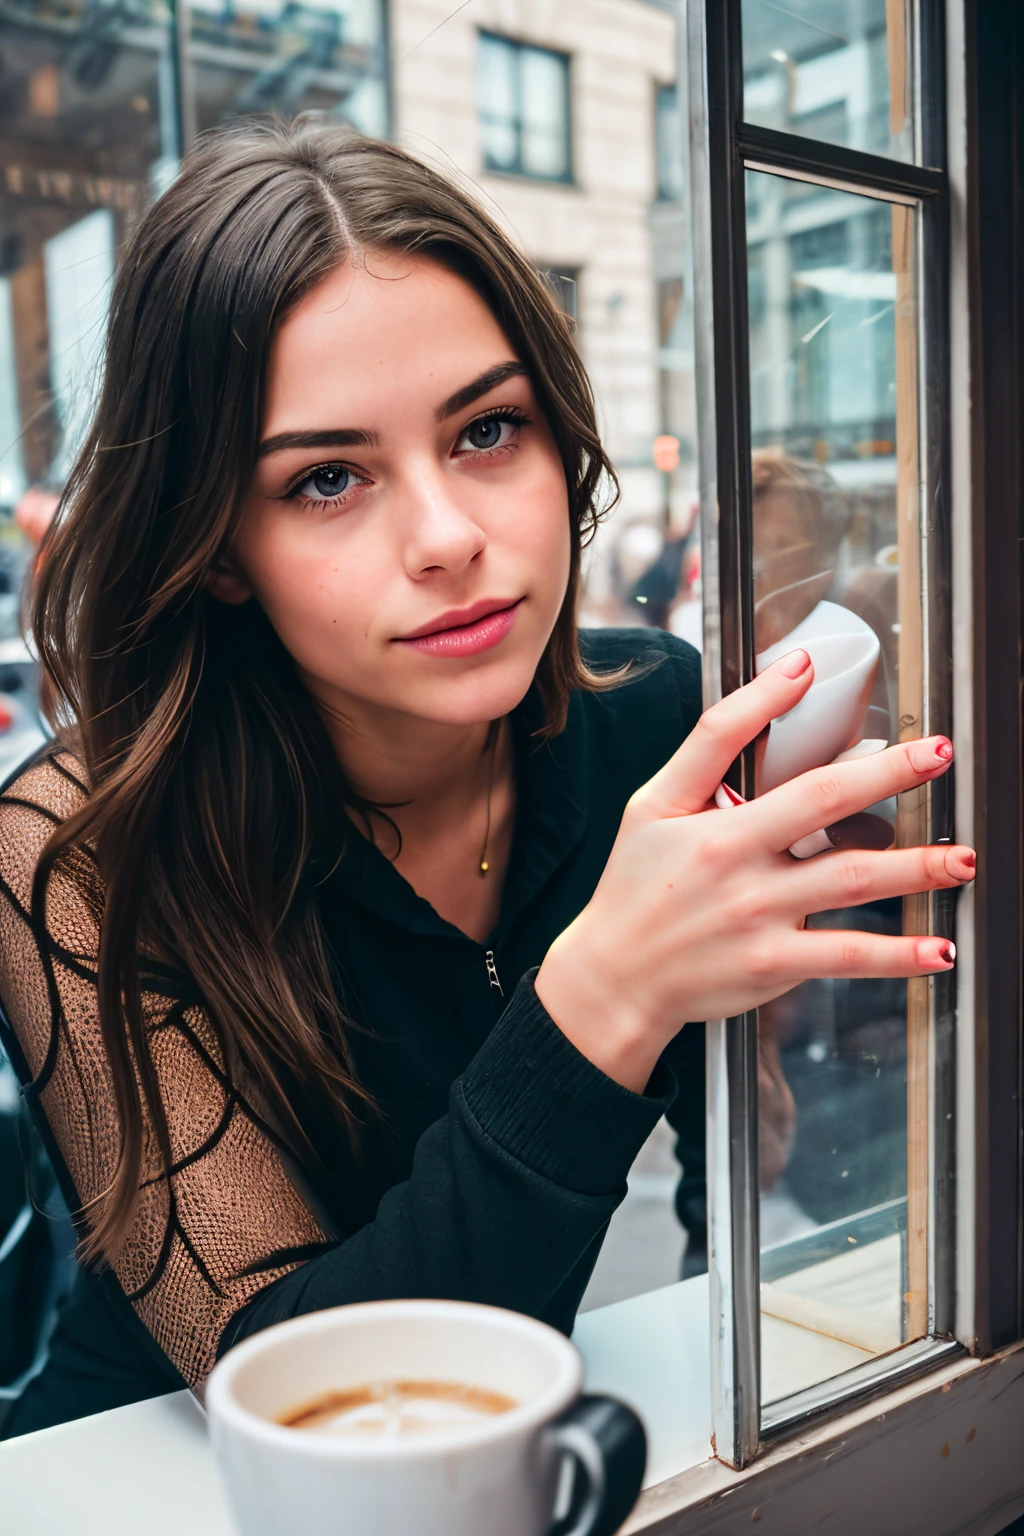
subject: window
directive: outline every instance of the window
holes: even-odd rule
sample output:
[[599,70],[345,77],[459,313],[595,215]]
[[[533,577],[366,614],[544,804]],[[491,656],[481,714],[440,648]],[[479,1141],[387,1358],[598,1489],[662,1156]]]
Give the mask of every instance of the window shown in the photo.
[[657,162],[657,195],[660,200],[678,202],[682,200],[684,189],[683,161],[679,146],[683,141],[683,123],[676,85],[657,85],[655,101],[655,142]]
[[539,269],[559,306],[574,326],[579,322],[579,285],[580,269],[574,266],[541,264]]
[[907,160],[913,159],[912,84],[913,32],[907,25],[908,6],[901,0],[845,0],[841,5],[824,0],[788,0],[784,7],[773,0],[742,0],[742,54],[745,82],[744,119],[749,123],[783,130],[820,141]]
[[[922,47],[909,7],[867,0],[845,6],[842,34],[810,0],[782,8],[756,0],[719,5],[705,4],[708,144],[704,186],[707,243],[693,257],[711,277],[714,337],[697,390],[714,395],[714,421],[704,420],[704,579],[720,600],[706,615],[705,676],[708,693],[727,692],[797,644],[810,649],[830,697],[836,741],[809,746],[794,712],[772,727],[755,787],[752,760],[741,768],[745,794],[763,791],[846,750],[952,730],[948,467],[947,334],[944,142],[938,129],[943,81],[926,46],[920,100],[908,87],[907,60]],[[742,1020],[709,1022],[709,1102],[714,1104],[709,1194],[713,1325],[719,1315],[712,1407],[719,1455],[742,1467],[768,1438],[807,1416],[955,1351],[952,1264],[953,982],[810,981]],[[954,904],[945,897],[915,897],[813,915],[807,926],[954,935]],[[873,808],[880,839],[906,845],[951,838],[954,829],[949,791],[936,786]]]
[[572,180],[570,130],[569,57],[560,52],[483,32],[479,34],[477,101],[484,166],[488,170],[561,183]]

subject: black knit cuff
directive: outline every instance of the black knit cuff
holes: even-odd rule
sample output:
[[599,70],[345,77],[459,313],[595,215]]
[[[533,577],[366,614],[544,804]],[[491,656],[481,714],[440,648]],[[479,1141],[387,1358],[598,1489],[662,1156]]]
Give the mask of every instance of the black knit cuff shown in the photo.
[[584,1194],[609,1194],[624,1187],[632,1162],[675,1095],[675,1079],[669,1067],[659,1062],[644,1095],[635,1094],[608,1077],[576,1049],[547,1013],[533,990],[537,967],[524,975],[506,1009],[464,1075],[461,1085],[464,1101],[483,1131],[511,1155],[542,1176]]

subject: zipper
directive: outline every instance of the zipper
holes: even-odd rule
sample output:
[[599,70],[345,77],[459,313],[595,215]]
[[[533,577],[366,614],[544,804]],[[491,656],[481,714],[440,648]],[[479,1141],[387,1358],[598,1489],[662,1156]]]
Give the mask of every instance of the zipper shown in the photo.
[[491,949],[485,952],[485,961],[489,983],[492,988],[497,988],[499,994],[503,997],[503,992],[498,975],[494,959],[494,953]]

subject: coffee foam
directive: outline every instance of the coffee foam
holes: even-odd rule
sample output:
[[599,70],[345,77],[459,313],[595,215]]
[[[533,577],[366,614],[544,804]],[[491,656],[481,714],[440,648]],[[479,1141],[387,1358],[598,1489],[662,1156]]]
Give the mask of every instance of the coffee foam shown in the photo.
[[498,1392],[457,1383],[429,1381],[381,1381],[346,1390],[324,1394],[314,1401],[279,1417],[278,1422],[293,1429],[345,1438],[392,1441],[435,1436],[470,1435],[486,1421],[517,1406],[515,1400]]

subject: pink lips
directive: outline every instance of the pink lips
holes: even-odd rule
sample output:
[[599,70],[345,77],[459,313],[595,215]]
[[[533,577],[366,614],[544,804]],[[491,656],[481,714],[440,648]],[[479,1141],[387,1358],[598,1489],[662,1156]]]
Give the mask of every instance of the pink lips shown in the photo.
[[471,656],[487,650],[498,644],[512,629],[522,598],[507,607],[487,613],[472,622],[438,629],[428,634],[404,638],[396,642],[416,649],[426,654],[440,656]]

